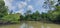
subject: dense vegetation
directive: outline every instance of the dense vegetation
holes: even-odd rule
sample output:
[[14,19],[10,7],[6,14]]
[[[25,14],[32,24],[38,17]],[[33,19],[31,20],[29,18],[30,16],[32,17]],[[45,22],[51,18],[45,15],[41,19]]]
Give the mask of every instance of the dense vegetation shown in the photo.
[[20,21],[18,20],[23,21],[46,21],[47,22],[48,21],[53,22],[60,23],[60,6],[54,6],[57,8],[53,10],[54,11],[50,10],[46,13],[41,13],[40,15],[39,11],[37,11],[33,13],[31,13],[31,10],[26,11],[26,12],[23,16],[21,13],[21,15],[17,13],[18,14],[12,14],[12,11],[9,15],[8,13],[8,9],[5,5],[4,1],[2,0],[0,0],[0,24],[9,23],[16,23]]
[[[25,20],[30,21],[42,21],[46,22],[44,21],[49,22],[60,23],[60,6],[58,5],[59,3],[55,5],[54,6],[54,2],[53,1],[49,1],[49,0],[43,3],[45,4],[44,7],[46,10],[47,6],[48,6],[50,10],[49,9],[47,13],[42,12],[40,15],[39,11],[37,11],[33,13],[31,13],[31,10],[29,10],[25,13],[25,17],[24,15],[19,16],[21,17],[20,20],[24,20],[27,21]],[[54,8],[54,10],[50,9],[53,8]],[[49,4],[50,2],[50,6]]]
[[18,14],[11,14],[13,13],[8,14],[8,9],[5,5],[4,1],[2,0],[0,0],[0,24],[11,23],[15,23],[19,21],[17,20],[21,17],[18,16],[21,16],[17,13]]
[[[24,14],[26,15],[20,15],[20,22],[21,20],[28,21],[43,21],[50,22],[48,21],[53,22],[60,23],[60,6],[56,6],[56,9],[52,11],[53,10],[49,10],[47,13],[43,13],[41,14],[37,11],[33,13],[32,14],[30,10],[29,10]],[[28,13],[27,14],[27,12],[28,12]]]

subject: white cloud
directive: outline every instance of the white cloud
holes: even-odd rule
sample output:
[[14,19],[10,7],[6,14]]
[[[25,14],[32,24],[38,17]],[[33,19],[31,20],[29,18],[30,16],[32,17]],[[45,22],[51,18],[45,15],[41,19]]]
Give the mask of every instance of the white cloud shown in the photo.
[[18,5],[19,9],[25,8],[24,7],[28,4],[26,2],[20,2]]
[[13,2],[13,0],[3,0],[8,3],[9,2]]
[[24,10],[22,9],[16,12],[14,13],[19,13],[23,14]]
[[34,9],[32,5],[28,5],[27,9],[29,10],[33,10]]
[[10,5],[10,4],[9,0],[4,0],[6,6]]
[[8,0],[9,2],[13,2],[15,0]]
[[[17,6],[12,6],[12,2],[15,0],[4,0],[5,4],[6,7],[7,5],[9,10],[17,8],[15,7]],[[21,2],[23,1],[19,2],[16,3],[19,9],[25,8],[24,7],[28,4],[25,2]]]
[[42,5],[44,2],[44,0],[37,0],[36,3],[36,5]]
[[[23,15],[23,7],[24,9],[27,5],[27,1],[28,2],[32,0],[25,0],[25,2],[21,1],[20,2],[16,2],[16,4],[18,5],[15,6],[14,7],[12,2],[15,0],[4,0],[5,4],[6,7],[7,5],[9,10],[13,9],[13,12],[16,7],[17,6],[19,7],[17,8],[21,10],[14,12],[17,13],[22,13]],[[33,7],[34,6],[30,5],[28,7],[29,10],[33,9]]]
[[30,2],[32,0],[25,0],[26,2]]
[[12,6],[12,4],[13,0],[4,0],[5,4],[5,6],[8,6],[9,11],[10,9],[14,9],[15,7],[16,6]]

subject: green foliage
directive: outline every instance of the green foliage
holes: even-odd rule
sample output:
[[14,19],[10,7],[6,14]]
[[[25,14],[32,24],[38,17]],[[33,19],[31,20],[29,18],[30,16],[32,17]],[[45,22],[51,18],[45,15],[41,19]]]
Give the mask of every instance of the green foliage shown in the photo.
[[6,8],[5,4],[3,0],[0,0],[0,20],[3,16],[7,15],[7,6]]
[[32,19],[36,20],[40,20],[40,14],[37,10],[36,12],[32,14]]
[[19,20],[30,20],[28,21],[36,20],[34,21],[40,20],[40,13],[37,11],[33,13],[32,14],[30,10],[26,12],[24,17],[22,14],[20,17],[21,19]]
[[[22,20],[24,20],[28,21],[26,20],[31,21],[42,21],[40,20],[47,21],[56,21],[60,22],[60,6],[56,6],[56,9],[52,11],[53,10],[49,10],[48,13],[43,13],[41,14],[37,11],[33,13],[32,14],[31,10],[27,10],[25,14],[25,15],[16,14],[12,14],[13,11],[9,12],[11,13],[9,15],[7,11],[9,10],[8,9],[5,5],[4,1],[2,0],[0,0],[0,24],[2,22],[6,23],[7,22],[12,22],[10,23],[18,22],[20,18],[20,22]],[[50,2],[52,6],[54,4],[52,0],[51,2]],[[47,4],[47,2],[44,3]],[[49,5],[49,7],[50,7],[50,6]],[[54,5],[54,7],[55,7],[55,6]]]
[[4,1],[2,0],[0,0],[0,23],[5,23],[9,22],[13,23],[16,22],[17,23],[20,18],[20,14],[12,14],[12,11],[9,15],[8,13],[8,9],[5,5]]
[[21,18],[19,16],[21,15],[18,14],[10,14],[6,16],[5,15],[2,19],[4,20],[2,21],[10,22],[14,23],[12,22],[19,22],[17,21]]
[[49,21],[56,22],[60,22],[60,6],[56,6],[56,9],[54,10],[49,10],[48,13],[43,13],[41,14],[37,11],[31,14],[31,11],[28,12],[27,10],[28,14],[27,12],[24,17],[22,14],[21,19],[24,20],[28,20],[39,21],[43,20],[44,21]]
[[[49,12],[47,16],[51,19],[51,21],[53,21],[53,22],[60,22],[60,16],[59,16],[60,15],[60,6],[56,6],[56,9],[54,11],[49,11]],[[48,15],[49,15],[49,16]]]

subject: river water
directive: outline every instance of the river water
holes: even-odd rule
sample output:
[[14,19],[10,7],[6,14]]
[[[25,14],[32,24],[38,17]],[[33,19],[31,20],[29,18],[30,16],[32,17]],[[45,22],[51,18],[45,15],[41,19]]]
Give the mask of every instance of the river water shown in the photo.
[[47,23],[49,24],[45,23],[44,23],[36,21],[30,21],[24,22],[25,21],[21,22],[19,23],[21,24],[16,24],[4,25],[0,25],[0,28],[60,28],[60,25],[56,24],[51,24]]

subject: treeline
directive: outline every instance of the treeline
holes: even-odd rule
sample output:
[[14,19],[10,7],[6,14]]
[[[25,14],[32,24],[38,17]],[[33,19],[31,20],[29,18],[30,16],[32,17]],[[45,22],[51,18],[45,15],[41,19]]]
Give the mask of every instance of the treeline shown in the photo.
[[44,21],[49,22],[49,21],[52,22],[60,23],[60,6],[54,6],[57,7],[53,10],[50,10],[46,13],[39,13],[39,11],[37,11],[33,13],[32,14],[31,10],[25,11],[27,12],[23,15],[18,13],[16,14],[12,14],[12,13],[11,11],[9,15],[8,13],[8,9],[5,5],[4,1],[2,0],[0,0],[0,24],[11,23],[16,23],[20,21],[42,21],[46,22]]
[[50,10],[46,13],[41,13],[41,14],[37,11],[33,13],[32,14],[30,10],[28,10],[24,15],[20,15],[20,21],[42,21],[46,22],[44,21],[49,22],[60,23],[60,6],[56,6],[55,10]]

